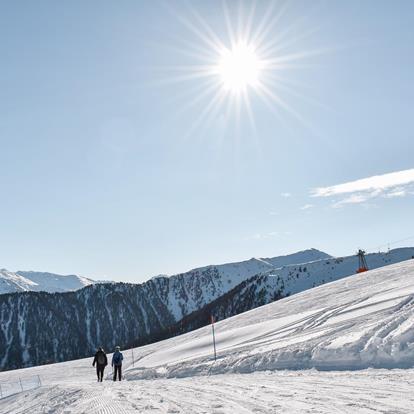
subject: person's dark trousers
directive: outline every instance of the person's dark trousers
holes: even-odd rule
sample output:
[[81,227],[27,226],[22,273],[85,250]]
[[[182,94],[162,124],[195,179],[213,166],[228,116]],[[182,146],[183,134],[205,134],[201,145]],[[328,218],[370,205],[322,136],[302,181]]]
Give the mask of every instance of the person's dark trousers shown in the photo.
[[104,373],[105,365],[101,365],[97,364],[97,373],[98,381],[102,382],[103,381],[103,377]]
[[118,380],[121,381],[121,371],[122,365],[114,365],[114,370],[113,381],[116,381],[117,373],[118,375]]

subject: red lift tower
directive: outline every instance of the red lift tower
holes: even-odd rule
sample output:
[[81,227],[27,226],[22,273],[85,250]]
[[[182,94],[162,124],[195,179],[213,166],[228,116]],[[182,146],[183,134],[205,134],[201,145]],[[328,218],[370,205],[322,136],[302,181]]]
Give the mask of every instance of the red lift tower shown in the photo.
[[357,273],[361,273],[365,272],[369,270],[368,267],[365,256],[365,251],[360,249],[359,249],[357,253],[357,256],[359,261],[359,265],[357,271]]

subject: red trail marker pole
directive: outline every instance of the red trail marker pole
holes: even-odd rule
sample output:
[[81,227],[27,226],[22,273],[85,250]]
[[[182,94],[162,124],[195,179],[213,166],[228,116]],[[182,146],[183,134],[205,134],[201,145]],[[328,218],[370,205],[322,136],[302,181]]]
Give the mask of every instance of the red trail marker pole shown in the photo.
[[215,316],[211,315],[211,319],[212,333],[213,339],[214,355],[214,359],[216,362],[216,345],[215,336],[214,321],[215,323],[214,318],[214,317]]

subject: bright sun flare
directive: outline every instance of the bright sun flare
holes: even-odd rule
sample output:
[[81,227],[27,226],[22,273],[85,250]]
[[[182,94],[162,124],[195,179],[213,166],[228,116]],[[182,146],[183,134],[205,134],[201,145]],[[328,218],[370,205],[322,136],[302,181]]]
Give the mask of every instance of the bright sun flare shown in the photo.
[[252,87],[256,86],[259,80],[261,68],[263,66],[255,51],[254,47],[245,43],[238,43],[230,49],[224,49],[221,54],[217,67],[217,71],[220,77],[224,89],[237,93],[244,91],[248,87]]
[[300,26],[301,20],[294,20],[284,25],[282,18],[287,12],[287,6],[272,0],[267,4],[263,2],[252,2],[248,10],[243,7],[241,1],[237,7],[232,3],[223,0],[223,21],[225,29],[216,30],[193,8],[189,8],[189,16],[184,13],[173,13],[188,28],[194,40],[183,39],[184,47],[178,50],[192,59],[193,63],[172,67],[177,75],[168,80],[174,82],[192,81],[196,91],[193,98],[189,100],[187,96],[181,108],[182,112],[199,104],[200,111],[193,121],[189,136],[203,123],[216,119],[235,120],[238,126],[245,115],[253,130],[256,130],[253,99],[257,98],[282,121],[281,115],[286,112],[305,125],[305,120],[295,109],[293,105],[297,99],[308,100],[297,88],[300,83],[296,83],[292,72],[302,67],[302,61],[306,58],[320,54],[321,50],[303,50],[302,42],[314,32]]

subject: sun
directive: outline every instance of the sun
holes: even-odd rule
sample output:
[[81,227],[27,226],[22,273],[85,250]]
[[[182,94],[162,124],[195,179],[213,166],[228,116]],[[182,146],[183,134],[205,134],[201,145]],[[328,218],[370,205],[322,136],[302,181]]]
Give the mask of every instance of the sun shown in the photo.
[[226,91],[237,93],[245,92],[248,87],[257,87],[260,77],[260,73],[263,68],[263,63],[259,58],[255,49],[255,47],[244,42],[239,42],[231,47],[230,49],[225,48],[221,51],[217,67],[217,72],[223,87]]
[[[190,6],[184,14],[171,9],[174,16],[190,31],[181,40],[183,46],[174,45],[173,50],[181,53],[185,59],[182,64],[168,68],[168,82],[180,83],[187,82],[193,86],[187,90],[194,95],[189,99],[187,92],[183,93],[182,105],[175,107],[173,111],[183,113],[192,108],[198,107],[197,116],[192,120],[190,131],[186,136],[191,136],[201,125],[218,120],[225,122],[235,122],[238,131],[242,123],[248,122],[256,134],[255,113],[265,106],[284,124],[283,116],[287,114],[304,125],[308,126],[306,119],[296,110],[295,105],[299,100],[314,103],[319,103],[303,94],[301,90],[303,83],[294,79],[301,76],[299,69],[304,69],[312,62],[303,62],[310,58],[324,53],[324,49],[307,49],[307,38],[316,31],[312,28],[302,27],[303,19],[292,19],[287,12],[289,3],[281,4],[277,1],[263,2],[236,2],[227,2],[223,0],[223,18],[213,19],[214,27],[196,10]],[[242,5],[251,3],[248,9]],[[282,21],[285,15],[288,22]]]

